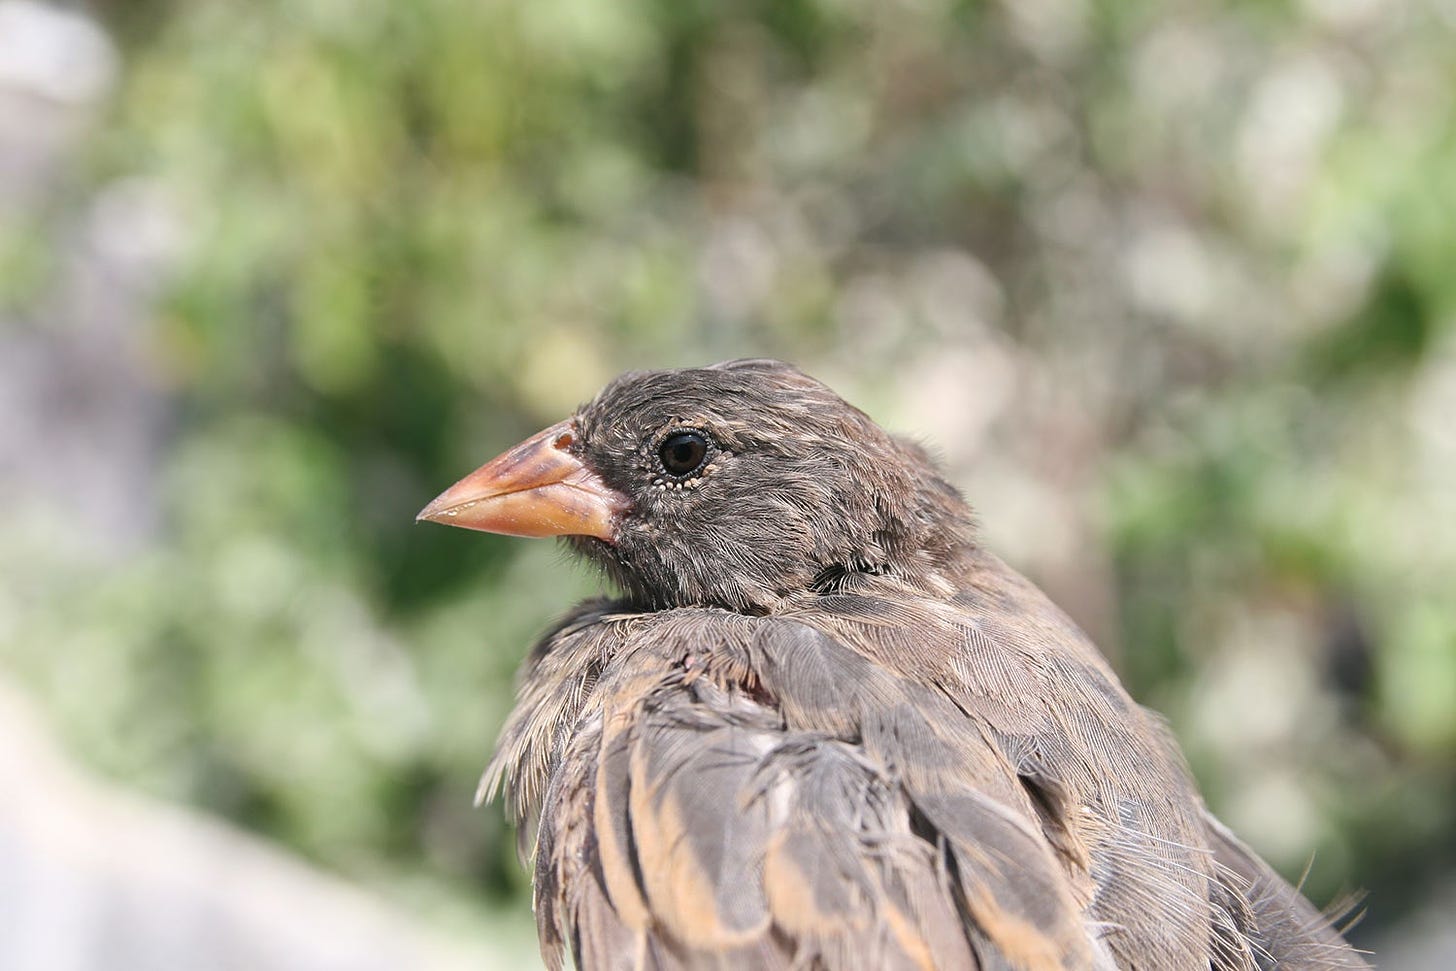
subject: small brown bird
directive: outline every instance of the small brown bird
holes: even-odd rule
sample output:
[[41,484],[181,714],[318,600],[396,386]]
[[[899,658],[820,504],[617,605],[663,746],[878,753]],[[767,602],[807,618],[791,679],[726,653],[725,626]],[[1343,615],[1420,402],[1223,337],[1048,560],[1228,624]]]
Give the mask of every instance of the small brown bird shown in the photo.
[[525,845],[534,840],[534,899],[544,959],[559,969],[567,947],[583,971],[611,968],[1270,969],[1367,967],[1322,915],[1208,813],[1162,720],[1132,701],[1096,648],[1041,592],[977,544],[969,507],[920,448],[890,435],[819,382],[783,363],[755,359],[690,370],[627,373],[574,415],[510,450],[448,489],[419,518],[516,536],[564,536],[620,586],[622,597],[579,604],[538,643],[523,667],[518,700],[481,787],[507,793]]

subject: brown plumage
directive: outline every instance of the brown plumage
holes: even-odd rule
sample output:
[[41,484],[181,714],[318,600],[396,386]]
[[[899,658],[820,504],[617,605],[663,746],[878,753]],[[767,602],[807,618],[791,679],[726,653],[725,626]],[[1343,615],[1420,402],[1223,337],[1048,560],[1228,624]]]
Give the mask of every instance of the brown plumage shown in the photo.
[[517,703],[482,783],[482,792],[504,791],[535,861],[534,895],[544,958],[556,969],[569,949],[579,968],[1269,969],[1366,967],[1325,918],[1207,812],[1161,719],[1130,699],[1096,648],[1038,590],[976,543],[969,508],[921,449],[889,435],[818,382],[777,361],[742,361],[702,369],[626,374],[576,414],[478,470],[431,503],[421,518],[516,535],[564,535],[618,585],[623,597],[581,604],[540,641],[524,665]]

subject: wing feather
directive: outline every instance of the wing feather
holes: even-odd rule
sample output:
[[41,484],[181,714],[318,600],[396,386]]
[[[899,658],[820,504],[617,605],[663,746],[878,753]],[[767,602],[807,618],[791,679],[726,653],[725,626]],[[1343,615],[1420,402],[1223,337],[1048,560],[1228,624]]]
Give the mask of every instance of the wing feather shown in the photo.
[[700,608],[631,615],[609,602],[586,605],[534,650],[482,790],[509,792],[514,814],[535,837],[535,903],[548,967],[559,968],[566,948],[583,971],[605,968],[1040,969],[1170,969],[1359,968],[1365,966],[1313,908],[1207,815],[1166,727],[1127,696],[1095,649],[1031,586],[989,560],[950,603],[844,592],[818,598],[815,611],[760,618]]

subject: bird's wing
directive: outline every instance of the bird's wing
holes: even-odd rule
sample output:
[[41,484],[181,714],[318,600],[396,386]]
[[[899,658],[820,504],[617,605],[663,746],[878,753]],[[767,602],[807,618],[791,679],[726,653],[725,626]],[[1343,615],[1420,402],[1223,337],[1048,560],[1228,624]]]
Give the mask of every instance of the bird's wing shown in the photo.
[[[941,693],[954,712],[934,715],[943,735],[956,712],[990,738],[989,748],[1011,765],[1012,792],[990,788],[1002,774],[968,782],[1006,806],[1019,807],[1018,795],[1029,798],[1031,808],[1020,813],[1036,822],[1074,887],[1084,889],[1087,919],[1105,929],[1101,939],[1119,966],[1153,969],[1199,967],[1245,971],[1265,967],[1355,968],[1365,965],[1312,906],[1217,824],[1207,812],[1165,722],[1133,702],[1091,642],[1041,592],[992,556],[982,555],[949,598],[927,598],[910,591],[884,593],[883,584],[820,598],[801,618],[883,671]],[[946,774],[929,765],[923,774],[907,773],[907,785],[917,799]],[[909,758],[924,758],[936,747],[907,747]],[[921,711],[935,711],[935,701],[916,697]]]
[[1328,913],[1322,913],[1212,815],[1205,816],[1215,858],[1218,863],[1224,886],[1237,893],[1247,909],[1240,935],[1261,969],[1280,969],[1284,971],[1368,971],[1369,964],[1343,940],[1334,923],[1346,918],[1358,902],[1358,897]]
[[[492,772],[515,792],[544,775],[536,851],[536,903],[544,950],[555,965],[568,947],[582,969],[624,967],[1024,968],[1111,968],[1110,956],[1082,915],[1092,884],[1073,880],[1037,821],[1036,808],[995,746],[941,694],[887,672],[832,638],[794,621],[686,610],[577,628],[539,652]],[[596,666],[589,685],[566,676]],[[542,679],[559,676],[554,692],[541,688]]]
[[[1159,971],[1206,965],[1221,916],[1212,905],[1214,866],[1203,829],[1203,807],[1174,744],[1159,721],[1130,699],[1089,641],[1034,588],[1008,570],[968,584],[948,599],[870,590],[825,597],[801,618],[864,657],[871,668],[885,671],[941,698],[915,701],[925,711],[935,711],[940,732],[981,733],[983,749],[996,753],[1009,769],[975,781],[979,788],[1036,825],[1080,895],[1089,920],[1106,929],[1101,939],[1120,965]],[[914,790],[934,786],[943,773],[932,768],[908,781]],[[1245,969],[1248,961],[1214,966]],[[947,735],[956,751],[967,743]]]
[[793,617],[754,617],[697,608],[627,616],[594,604],[567,621],[534,654],[487,780],[506,787],[536,841],[536,906],[544,953],[558,964],[567,947],[585,971],[611,967],[827,967],[1254,969],[1364,967],[1322,917],[1208,816],[1165,726],[1128,697],[1089,641],[1015,574],[968,587],[947,602],[848,594],[820,598],[816,609]]

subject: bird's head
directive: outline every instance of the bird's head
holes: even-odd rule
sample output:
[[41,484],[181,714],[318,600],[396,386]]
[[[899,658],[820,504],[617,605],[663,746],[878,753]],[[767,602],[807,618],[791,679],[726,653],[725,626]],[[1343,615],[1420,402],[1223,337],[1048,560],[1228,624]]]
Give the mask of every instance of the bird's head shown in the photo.
[[455,484],[420,513],[420,519],[510,535],[570,537],[575,547],[606,570],[632,600],[645,607],[714,606],[751,613],[768,612],[809,592],[831,590],[861,574],[889,574],[913,583],[930,582],[968,552],[971,531],[969,509],[922,449],[890,435],[822,384],[780,361],[750,360],[694,369],[626,373],[575,414],[518,445]]

